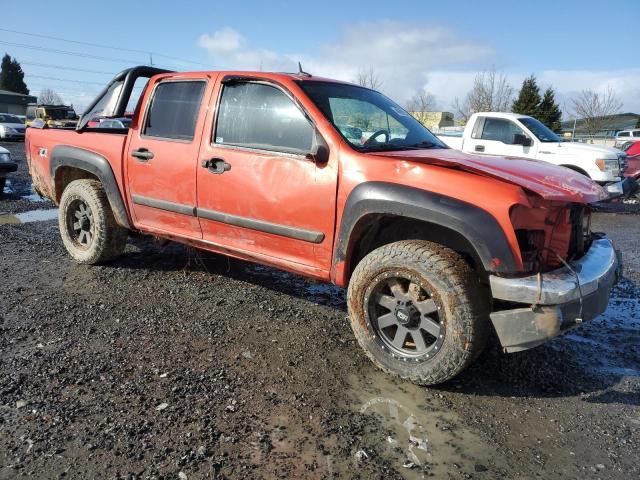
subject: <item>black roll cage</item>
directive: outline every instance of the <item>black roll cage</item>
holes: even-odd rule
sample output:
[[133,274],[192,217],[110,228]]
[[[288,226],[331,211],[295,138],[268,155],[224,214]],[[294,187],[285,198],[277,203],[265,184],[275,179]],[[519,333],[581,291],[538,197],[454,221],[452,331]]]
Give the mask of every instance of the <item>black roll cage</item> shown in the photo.
[[110,116],[116,118],[124,116],[135,82],[139,78],[150,78],[154,75],[168,73],[173,73],[173,71],[150,66],[136,66],[119,72],[96,97],[82,115],[77,125],[76,130],[80,131],[84,130],[86,126],[91,119],[87,117],[87,113],[92,111],[95,107],[109,91],[113,85],[122,82],[123,85],[118,96],[114,110]]

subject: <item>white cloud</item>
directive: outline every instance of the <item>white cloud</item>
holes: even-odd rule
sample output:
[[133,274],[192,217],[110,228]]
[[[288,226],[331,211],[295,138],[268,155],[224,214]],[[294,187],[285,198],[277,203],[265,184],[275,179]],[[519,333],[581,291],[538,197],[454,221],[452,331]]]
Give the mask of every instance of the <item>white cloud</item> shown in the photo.
[[215,32],[211,35],[207,34],[203,34],[199,37],[198,46],[205,48],[215,55],[227,55],[240,50],[243,39],[239,33],[232,28],[226,27]]
[[[304,69],[316,75],[350,81],[356,78],[359,69],[373,67],[382,82],[381,90],[395,100],[401,103],[407,100],[419,89],[424,87],[436,97],[438,108],[450,110],[455,97],[464,97],[471,87],[476,72],[488,68],[497,61],[495,51],[487,44],[463,38],[451,29],[442,26],[390,21],[357,23],[347,26],[337,39],[319,45],[313,52],[302,53],[277,51],[251,47],[240,33],[229,27],[199,37],[198,46],[208,50],[214,63],[221,68],[275,71],[297,71],[297,61],[302,61]],[[536,73],[541,88],[553,85],[563,109],[568,108],[568,99],[583,89],[603,90],[609,85],[624,103],[623,110],[640,112],[640,68],[609,71],[583,70],[546,70]],[[506,67],[506,73],[516,92],[529,72],[510,71]]]
[[349,26],[336,40],[320,45],[315,52],[304,54],[292,52],[277,52],[267,49],[246,46],[246,40],[236,31],[228,27],[200,36],[198,45],[208,50],[215,64],[229,68],[257,70],[297,71],[297,62],[301,61],[305,69],[317,75],[350,81],[355,78],[359,69],[373,66],[383,83],[382,91],[401,101],[406,100],[423,84],[427,73],[435,68],[480,65],[487,62],[493,55],[493,50],[487,46],[459,38],[454,32],[446,28],[400,22],[385,21],[362,23]]

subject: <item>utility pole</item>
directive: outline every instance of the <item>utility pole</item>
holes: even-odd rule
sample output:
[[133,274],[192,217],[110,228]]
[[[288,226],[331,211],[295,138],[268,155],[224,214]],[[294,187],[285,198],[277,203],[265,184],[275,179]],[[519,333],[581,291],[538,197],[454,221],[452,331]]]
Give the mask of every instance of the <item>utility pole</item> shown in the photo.
[[572,136],[572,141],[575,141],[575,135],[576,129],[577,117],[574,117],[574,122]]
[[150,65],[153,66],[153,61],[152,52],[149,52],[149,55]]

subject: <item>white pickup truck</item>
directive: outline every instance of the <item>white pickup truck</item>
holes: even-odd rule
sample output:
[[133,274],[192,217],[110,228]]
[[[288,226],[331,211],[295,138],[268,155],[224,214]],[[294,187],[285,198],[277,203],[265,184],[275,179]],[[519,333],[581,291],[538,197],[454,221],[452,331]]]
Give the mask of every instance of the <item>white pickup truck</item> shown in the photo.
[[611,193],[616,193],[627,162],[625,152],[609,147],[573,142],[565,142],[545,125],[533,117],[509,113],[487,112],[473,114],[466,125],[462,137],[441,135],[437,137],[450,147],[467,153],[531,158],[548,162],[569,168],[585,175],[602,185],[607,184]]

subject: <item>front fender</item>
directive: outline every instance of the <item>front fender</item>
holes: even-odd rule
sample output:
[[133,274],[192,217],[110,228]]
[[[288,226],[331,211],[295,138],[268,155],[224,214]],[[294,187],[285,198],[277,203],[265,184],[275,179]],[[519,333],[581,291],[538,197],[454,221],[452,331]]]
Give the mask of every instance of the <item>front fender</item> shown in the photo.
[[404,185],[373,181],[363,183],[354,188],[346,202],[337,239],[333,262],[334,268],[338,265],[344,265],[344,272],[350,271],[349,261],[354,231],[360,220],[370,214],[389,215],[411,218],[445,227],[456,232],[466,239],[474,249],[485,270],[494,273],[512,273],[517,271],[518,262],[501,227],[496,219],[486,211],[474,205],[450,197]]

